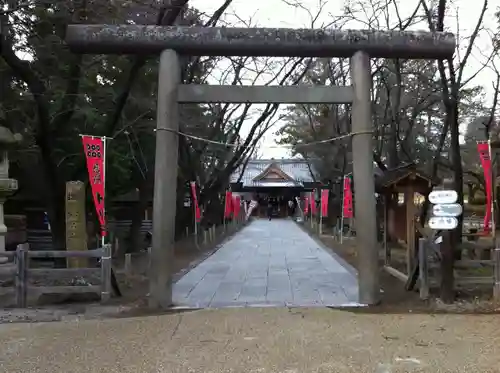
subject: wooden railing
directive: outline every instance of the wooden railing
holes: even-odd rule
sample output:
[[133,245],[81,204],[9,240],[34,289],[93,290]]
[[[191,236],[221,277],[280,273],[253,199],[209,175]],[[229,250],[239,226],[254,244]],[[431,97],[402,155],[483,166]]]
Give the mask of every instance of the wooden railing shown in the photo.
[[[30,244],[31,250],[35,251],[50,250],[54,250],[51,231],[45,229],[27,229],[27,240]],[[130,220],[111,220],[108,225],[108,229],[113,232],[118,236],[122,238],[128,234],[132,221]],[[140,230],[141,236],[152,230],[152,220],[144,220],[141,225]]]
[[[490,259],[463,259],[454,261],[454,268],[455,272],[454,279],[454,283],[456,287],[488,285],[492,287],[495,296],[500,295],[498,287],[500,283],[500,249],[494,247],[493,243],[485,243],[483,244],[464,241],[459,245],[458,250],[465,251],[471,251],[478,252],[486,250],[491,252]],[[419,239],[419,265],[420,295],[422,299],[428,299],[430,288],[438,286],[438,276],[440,265],[440,254],[437,246],[423,238]],[[474,273],[476,269],[478,274],[465,276],[460,274],[460,270],[467,270]],[[465,255],[465,257],[471,257],[471,255]]]
[[[130,220],[115,220],[109,222],[109,229],[112,230],[112,229],[117,230],[123,230],[127,231],[129,230],[131,225],[132,225],[132,221]],[[140,231],[141,233],[145,233],[152,230],[152,225],[153,225],[151,220],[143,220],[141,224]]]
[[34,251],[49,250],[53,250],[54,248],[53,246],[52,235],[50,231],[45,229],[27,229],[27,241],[30,245],[30,249]]
[[[29,250],[29,244],[19,244],[16,251],[0,252],[0,257],[6,257],[14,260],[14,265],[5,264],[0,266],[2,274],[15,276],[15,295],[17,307],[23,308],[27,306],[28,295],[30,291],[36,291],[40,293],[62,294],[85,293],[95,293],[100,295],[102,303],[108,301],[111,295],[111,245],[106,245],[102,248],[93,250],[81,251],[33,251]],[[74,285],[52,286],[38,286],[30,285],[29,278],[34,275],[47,274],[47,273],[65,276],[85,277],[91,275],[100,275],[100,285]],[[30,268],[30,258],[100,258],[100,268]]]

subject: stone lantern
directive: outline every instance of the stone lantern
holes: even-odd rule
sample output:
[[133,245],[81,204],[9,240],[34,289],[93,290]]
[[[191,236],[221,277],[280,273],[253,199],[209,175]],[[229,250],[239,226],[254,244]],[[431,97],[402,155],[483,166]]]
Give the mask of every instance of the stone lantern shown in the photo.
[[[14,145],[22,140],[22,136],[19,134],[13,134],[7,127],[0,126],[0,251],[6,251],[6,241],[7,227],[5,226],[4,215],[4,204],[7,198],[15,192],[18,188],[18,184],[17,180],[9,178],[9,167],[8,150]],[[0,257],[0,264],[6,262],[8,258]]]

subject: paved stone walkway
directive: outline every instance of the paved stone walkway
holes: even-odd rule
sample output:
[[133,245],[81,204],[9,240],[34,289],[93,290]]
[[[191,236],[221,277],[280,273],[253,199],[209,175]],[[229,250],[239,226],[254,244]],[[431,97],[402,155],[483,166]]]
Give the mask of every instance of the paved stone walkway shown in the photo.
[[256,306],[290,306],[294,307],[331,306],[355,305],[357,301],[357,278],[329,253],[324,250],[306,233],[291,220],[255,220],[225,243],[217,252],[189,272],[174,285],[174,301],[176,305],[197,308],[241,307]]

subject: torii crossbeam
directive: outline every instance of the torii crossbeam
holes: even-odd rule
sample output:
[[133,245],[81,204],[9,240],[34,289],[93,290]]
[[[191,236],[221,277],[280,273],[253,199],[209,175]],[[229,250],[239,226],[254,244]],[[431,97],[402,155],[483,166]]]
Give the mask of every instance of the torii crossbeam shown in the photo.
[[244,56],[329,57],[351,57],[356,51],[364,51],[374,58],[435,59],[446,59],[453,55],[455,48],[455,38],[453,34],[435,32],[405,31],[349,30],[261,28],[211,28],[173,26],[169,27],[159,26],[124,25],[70,25],[67,30],[66,41],[72,50],[87,53],[118,54],[158,54],[167,49],[171,49],[180,54],[199,56]]

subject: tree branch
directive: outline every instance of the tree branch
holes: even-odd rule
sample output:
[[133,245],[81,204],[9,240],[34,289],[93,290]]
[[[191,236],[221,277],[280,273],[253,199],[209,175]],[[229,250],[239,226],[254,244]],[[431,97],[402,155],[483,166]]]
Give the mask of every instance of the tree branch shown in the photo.
[[[66,90],[61,102],[59,110],[57,111],[58,115],[53,120],[52,127],[52,131],[57,131],[62,126],[67,125],[73,116],[80,86],[81,79],[82,63],[84,56],[83,54],[72,54],[70,58],[70,64]],[[87,0],[82,0],[79,7],[73,12],[80,18],[74,21],[80,21],[86,18]]]
[[[111,136],[115,131],[123,110],[130,94],[132,87],[139,72],[146,63],[149,58],[141,56],[136,56],[131,58],[132,65],[129,71],[129,73],[117,97],[112,114],[108,116],[108,120],[105,124],[104,136]],[[160,9],[156,24],[159,25],[172,25],[188,2],[188,0],[170,0],[168,5]]]

